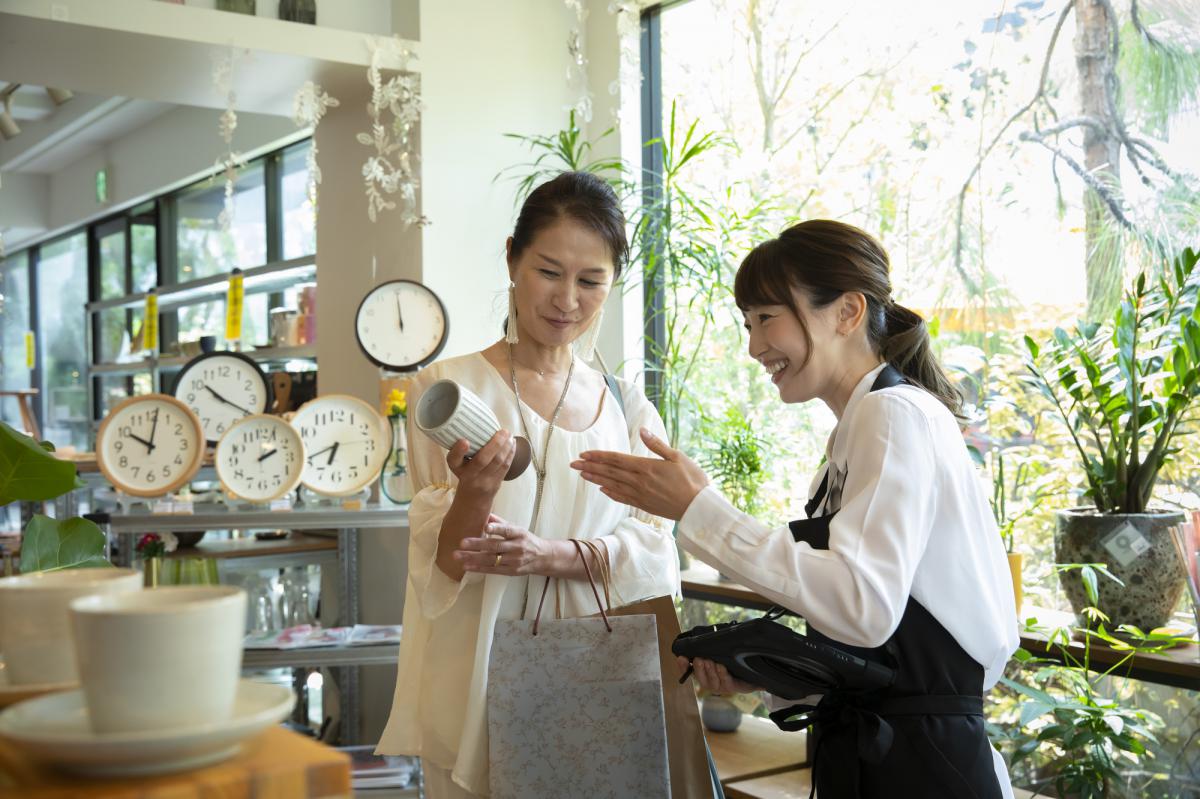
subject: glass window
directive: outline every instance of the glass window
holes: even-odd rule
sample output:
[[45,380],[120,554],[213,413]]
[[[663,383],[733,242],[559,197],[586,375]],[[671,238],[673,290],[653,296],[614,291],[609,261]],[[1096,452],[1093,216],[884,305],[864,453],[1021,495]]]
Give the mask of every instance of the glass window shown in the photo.
[[59,447],[73,446],[83,451],[89,447],[89,421],[85,376],[88,360],[84,336],[85,316],[83,309],[87,301],[87,236],[82,232],[41,247],[37,271],[39,340],[43,370],[42,435]]
[[[183,307],[178,312],[180,342],[197,341],[201,336],[212,335],[217,337],[217,348],[225,348],[228,342],[225,338],[225,304],[224,299]],[[268,294],[246,294],[244,299],[241,341],[246,347],[269,344],[269,331]]]
[[228,230],[222,225],[220,217],[224,208],[224,182],[219,176],[206,180],[180,192],[177,199],[177,244],[178,252],[177,281],[184,282],[227,272],[236,267],[247,268],[266,263],[266,224],[264,170],[263,161],[259,160],[239,171],[233,198],[233,218]]
[[[26,367],[25,335],[30,328],[30,291],[28,253],[23,251],[0,261],[0,384],[7,389],[31,388],[31,370]],[[15,427],[22,427],[16,398],[2,398],[0,402],[0,418]]]
[[152,378],[149,372],[144,372],[129,376],[119,376],[105,375],[96,379],[97,399],[99,405],[99,418],[103,418],[117,403],[129,397],[154,392]]
[[126,292],[126,241],[124,224],[119,224],[100,236],[98,240],[99,264],[99,299],[106,299],[124,296]]
[[130,288],[131,293],[145,292],[157,285],[157,238],[156,234],[157,216],[153,202],[134,210],[130,218],[132,284]]
[[282,182],[283,250],[282,256],[285,260],[313,254],[316,250],[315,209],[308,193],[309,173],[307,159],[312,143],[307,140],[286,149],[282,156],[281,178]]

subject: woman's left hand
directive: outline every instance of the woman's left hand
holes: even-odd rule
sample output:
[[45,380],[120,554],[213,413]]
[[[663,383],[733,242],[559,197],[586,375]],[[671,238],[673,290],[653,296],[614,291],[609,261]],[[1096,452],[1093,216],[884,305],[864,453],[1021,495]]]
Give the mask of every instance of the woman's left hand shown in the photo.
[[452,556],[463,565],[463,571],[511,576],[543,573],[554,551],[554,543],[531,533],[524,528],[506,521],[495,514],[491,514],[484,528],[485,537],[463,538]]
[[640,431],[642,439],[650,450],[661,457],[649,458],[608,451],[585,451],[570,466],[581,472],[583,479],[599,485],[602,492],[616,501],[633,506],[653,515],[674,520],[681,518],[694,498],[709,482],[707,475],[694,461],[681,452],[670,447],[644,428]]

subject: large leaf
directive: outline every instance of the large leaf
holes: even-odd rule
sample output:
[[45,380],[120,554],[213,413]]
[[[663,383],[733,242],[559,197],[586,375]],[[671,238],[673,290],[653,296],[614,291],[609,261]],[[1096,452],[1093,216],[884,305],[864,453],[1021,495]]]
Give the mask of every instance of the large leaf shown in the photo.
[[93,522],[80,518],[73,518],[62,521],[35,514],[24,532],[21,549],[21,572],[26,573],[86,567],[105,567],[110,565],[104,556],[106,536]]
[[46,445],[41,445],[32,438],[18,432],[0,421],[0,506],[16,501],[39,501],[52,499],[84,485],[78,477],[73,463],[55,457]]

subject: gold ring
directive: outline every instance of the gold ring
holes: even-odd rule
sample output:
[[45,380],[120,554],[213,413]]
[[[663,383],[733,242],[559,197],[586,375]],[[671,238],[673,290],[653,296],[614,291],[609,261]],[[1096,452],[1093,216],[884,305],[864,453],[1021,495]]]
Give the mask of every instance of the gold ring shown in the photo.
[[502,554],[498,554],[496,558],[495,565],[498,568],[501,564]]

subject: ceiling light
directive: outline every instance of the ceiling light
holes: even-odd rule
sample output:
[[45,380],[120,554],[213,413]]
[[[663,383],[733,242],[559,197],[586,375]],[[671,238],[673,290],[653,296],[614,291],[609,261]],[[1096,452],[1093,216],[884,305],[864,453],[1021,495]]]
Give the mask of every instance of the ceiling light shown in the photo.
[[4,99],[4,108],[3,113],[0,113],[0,137],[6,140],[11,140],[21,133],[21,129],[17,124],[11,113],[12,99],[12,92],[9,92]]
[[73,93],[68,90],[51,87],[45,87],[45,90],[57,107],[60,106],[73,98]]

